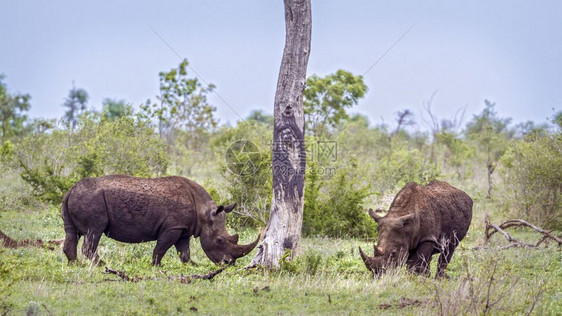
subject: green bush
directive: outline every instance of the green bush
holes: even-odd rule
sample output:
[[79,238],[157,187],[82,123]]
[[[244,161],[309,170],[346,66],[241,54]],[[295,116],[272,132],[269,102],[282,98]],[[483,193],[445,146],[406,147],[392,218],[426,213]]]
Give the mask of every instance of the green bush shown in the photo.
[[81,178],[111,174],[126,174],[147,177],[164,174],[167,166],[167,159],[165,151],[165,146],[152,129],[142,121],[135,118],[129,110],[128,115],[112,120],[94,113],[87,113],[80,118],[74,131],[67,129],[54,130],[51,134],[41,134],[29,136],[14,144],[7,143],[2,146],[2,160],[19,173],[22,179],[33,188],[33,193],[41,199],[48,202],[59,203],[68,189]]
[[353,154],[361,164],[363,171],[357,175],[358,180],[371,183],[375,192],[385,193],[399,189],[409,182],[425,183],[437,177],[441,172],[437,164],[430,162],[426,136],[421,134],[408,135],[405,131],[395,134],[389,133],[385,125],[369,128],[368,123],[363,120],[352,120],[345,123],[342,129],[338,134],[338,155],[341,156]]
[[439,145],[438,149],[441,153],[442,159],[442,170],[448,170],[453,172],[459,180],[471,175],[472,159],[476,154],[476,147],[473,142],[468,142],[460,138],[457,134],[452,132],[443,131],[440,133],[436,134],[436,145]]
[[222,187],[217,190],[227,192],[228,199],[221,203],[239,203],[232,216],[228,216],[229,224],[235,227],[247,226],[252,227],[265,224],[268,218],[272,197],[271,145],[272,133],[266,124],[255,121],[240,122],[236,127],[223,129],[216,138],[212,140],[212,146],[216,152],[219,172],[224,181],[221,181]]
[[360,181],[358,176],[359,172],[356,159],[352,159],[339,166],[332,177],[326,180],[320,178],[320,168],[313,162],[308,167],[305,188],[305,202],[303,218],[303,235],[308,236],[353,237],[371,237],[376,236],[376,227],[374,222],[367,214],[363,205],[366,198],[373,194],[371,186]]
[[505,203],[505,208],[511,210],[513,215],[524,218],[538,225],[550,228],[558,229],[562,228],[562,201],[560,197],[562,190],[562,133],[559,132],[553,135],[543,135],[539,133],[527,136],[524,140],[513,142],[501,161],[504,167],[505,183],[510,194]]
[[403,146],[400,147],[396,146],[388,156],[377,161],[372,168],[370,176],[375,190],[381,192],[385,192],[398,188],[402,188],[405,184],[409,182],[426,183],[438,177],[440,172],[434,164],[430,163],[428,157],[424,156],[420,151],[413,149],[408,149]]

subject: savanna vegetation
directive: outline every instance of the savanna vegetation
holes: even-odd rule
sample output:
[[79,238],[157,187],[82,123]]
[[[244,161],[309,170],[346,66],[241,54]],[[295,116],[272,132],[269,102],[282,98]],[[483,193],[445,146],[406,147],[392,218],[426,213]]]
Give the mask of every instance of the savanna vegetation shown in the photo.
[[[553,111],[550,121],[514,124],[496,111],[493,101],[483,101],[481,112],[464,120],[460,114],[448,120],[431,111],[432,98],[426,102],[424,114],[405,109],[397,112],[393,124],[372,124],[367,117],[353,112],[353,108],[369,90],[362,78],[342,69],[324,76],[310,75],[304,95],[307,161],[303,237],[296,258],[282,257],[279,270],[243,269],[251,262],[251,253],[211,280],[195,280],[188,284],[165,279],[169,276],[205,274],[218,268],[205,255],[196,240],[192,242],[192,264],[182,264],[171,249],[164,258],[162,267],[151,267],[152,243],[124,244],[103,237],[98,252],[107,266],[145,279],[137,282],[126,281],[85,260],[69,266],[59,244],[50,242],[64,237],[59,204],[65,192],[81,178],[120,173],[146,177],[181,175],[197,181],[205,187],[219,204],[239,203],[228,219],[229,230],[241,232],[241,243],[246,243],[265,227],[272,198],[272,141],[273,117],[260,109],[233,124],[221,124],[215,116],[215,107],[206,98],[214,89],[188,74],[186,59],[177,67],[160,73],[160,94],[140,106],[107,97],[102,104],[89,104],[86,89],[72,87],[63,105],[66,114],[58,120],[27,117],[33,96],[12,92],[5,77],[0,82],[1,145],[0,150],[0,231],[17,240],[44,240],[39,247],[0,248],[0,314],[184,314],[199,312],[206,314],[443,314],[528,314],[554,315],[562,313],[562,252],[556,242],[536,248],[508,247],[505,239],[498,233],[484,246],[486,214],[494,224],[517,217],[560,235],[562,228],[562,112]],[[426,183],[433,179],[444,180],[468,193],[475,201],[473,221],[468,234],[457,249],[447,271],[449,278],[437,279],[414,275],[401,268],[375,280],[358,255],[358,246],[369,250],[377,239],[376,225],[365,212],[369,208],[388,208],[396,192],[408,182]],[[516,239],[536,243],[542,236],[523,228],[509,231]]]

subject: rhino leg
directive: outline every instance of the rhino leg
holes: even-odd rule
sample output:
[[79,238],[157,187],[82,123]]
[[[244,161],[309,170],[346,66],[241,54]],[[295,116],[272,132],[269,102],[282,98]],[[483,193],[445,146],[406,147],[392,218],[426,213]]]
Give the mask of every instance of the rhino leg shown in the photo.
[[81,236],[74,230],[70,231],[66,231],[66,235],[64,243],[63,250],[69,262],[69,264],[77,259],[77,247],[78,241]]
[[103,233],[104,232],[88,232],[85,236],[84,242],[82,246],[82,251],[83,255],[87,257],[93,262],[96,264],[100,264],[101,262],[98,255],[97,254],[97,249],[99,242],[100,239]]
[[160,266],[161,260],[169,248],[176,243],[179,239],[181,235],[181,230],[170,230],[162,232],[158,237],[156,245],[153,251],[153,259],[152,264],[156,266]]
[[410,254],[407,260],[407,266],[409,270],[419,274],[430,276],[430,267],[431,259],[434,248],[434,244],[431,242],[424,242],[419,244],[417,248],[412,252]]
[[445,276],[445,270],[453,255],[456,245],[452,243],[450,243],[447,247],[443,249],[439,256],[437,268],[436,278],[442,277]]
[[175,244],[176,251],[177,250],[180,254],[180,258],[182,263],[186,263],[190,261],[190,242],[189,237],[185,238],[182,238],[178,240]]

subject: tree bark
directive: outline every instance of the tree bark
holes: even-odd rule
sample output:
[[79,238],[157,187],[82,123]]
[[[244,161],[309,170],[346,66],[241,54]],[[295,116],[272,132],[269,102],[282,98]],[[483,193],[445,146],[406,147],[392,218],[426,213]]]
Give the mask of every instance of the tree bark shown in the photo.
[[495,168],[491,161],[489,159],[487,162],[487,171],[488,185],[488,189],[487,198],[491,198],[492,196],[493,185],[492,180],[492,173],[493,173]]
[[303,94],[306,84],[306,73],[310,50],[311,30],[311,7],[310,0],[285,0],[286,41],[278,81],[274,104],[274,128],[272,164],[273,172],[273,196],[269,219],[262,242],[258,247],[258,252],[250,265],[260,264],[269,268],[275,268],[279,266],[279,261],[286,251],[293,257],[299,242],[301,234],[304,199],[304,187],[306,160],[304,142],[304,132],[305,124],[303,104]]
[[495,168],[491,158],[491,151],[490,144],[488,144],[487,153],[487,158],[486,165],[487,169],[488,187],[488,192],[487,197],[488,199],[492,197],[493,184],[492,181],[492,173],[494,172]]

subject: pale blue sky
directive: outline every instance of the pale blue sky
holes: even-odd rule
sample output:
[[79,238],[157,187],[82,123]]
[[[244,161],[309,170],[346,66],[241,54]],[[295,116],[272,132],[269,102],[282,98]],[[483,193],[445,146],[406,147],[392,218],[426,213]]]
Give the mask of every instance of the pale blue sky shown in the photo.
[[[284,42],[284,16],[282,0],[247,1],[98,1],[87,4],[77,1],[3,1],[0,12],[0,73],[6,74],[8,87],[13,92],[31,93],[32,99],[31,117],[62,117],[65,108],[61,106],[74,80],[76,86],[87,90],[90,96],[89,105],[99,110],[103,98],[125,99],[136,106],[148,98],[154,99],[158,89],[158,72],[177,66],[180,60],[149,28],[154,28],[207,81],[217,85],[217,91],[240,116],[246,117],[252,109],[263,109],[271,114],[276,83]],[[484,108],[484,98],[494,101],[500,115],[513,118],[515,122],[530,120],[543,122],[562,106],[562,1],[342,1],[312,0],[312,48],[307,73],[322,76],[342,68],[361,75],[411,26],[416,26],[364,77],[370,92],[352,111],[366,114],[374,125],[383,121],[392,125],[394,113],[403,108],[413,109],[421,128],[425,127],[421,122],[422,103],[438,90],[432,108],[439,117],[450,118],[458,108],[467,105],[465,122]],[[215,95],[209,98],[218,109],[217,115],[222,123],[238,121],[237,115]]]

